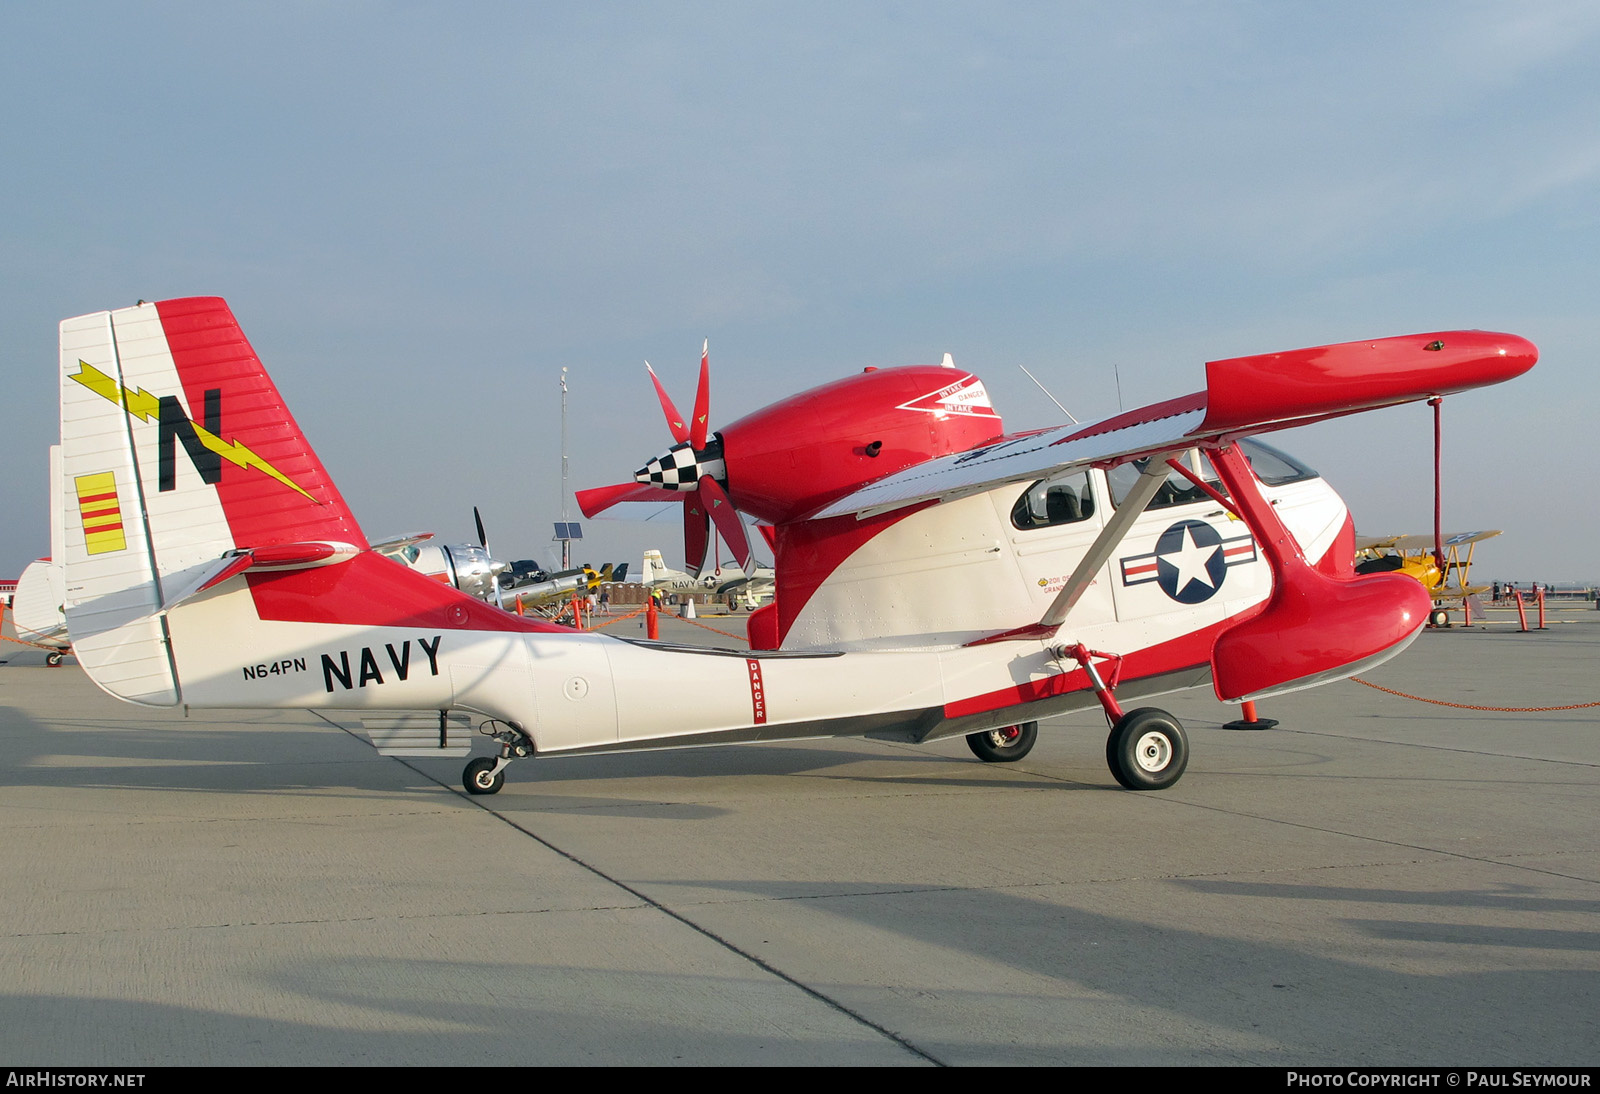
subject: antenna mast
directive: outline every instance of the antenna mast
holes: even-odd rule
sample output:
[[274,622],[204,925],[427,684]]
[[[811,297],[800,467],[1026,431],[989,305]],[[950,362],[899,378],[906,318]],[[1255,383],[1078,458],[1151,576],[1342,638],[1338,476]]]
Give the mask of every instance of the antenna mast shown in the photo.
[[[562,367],[560,379],[561,397],[561,513],[563,524],[568,521],[570,493],[568,481],[568,464],[567,377],[568,367]],[[570,540],[563,538],[561,542],[561,566],[563,570],[570,569]]]

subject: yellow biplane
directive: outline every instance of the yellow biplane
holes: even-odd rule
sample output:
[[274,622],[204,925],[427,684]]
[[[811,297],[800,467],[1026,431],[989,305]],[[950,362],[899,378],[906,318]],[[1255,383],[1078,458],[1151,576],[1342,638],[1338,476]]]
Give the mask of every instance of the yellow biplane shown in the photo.
[[[1401,572],[1418,580],[1429,592],[1435,605],[1428,624],[1436,627],[1449,626],[1449,609],[1461,607],[1469,624],[1473,609],[1481,611],[1481,607],[1467,604],[1468,599],[1489,590],[1489,585],[1470,585],[1470,570],[1476,543],[1501,534],[1499,529],[1450,534],[1437,540],[1433,535],[1424,533],[1381,537],[1357,537],[1355,563],[1356,573]],[[1436,554],[1436,542],[1443,550],[1442,568]]]

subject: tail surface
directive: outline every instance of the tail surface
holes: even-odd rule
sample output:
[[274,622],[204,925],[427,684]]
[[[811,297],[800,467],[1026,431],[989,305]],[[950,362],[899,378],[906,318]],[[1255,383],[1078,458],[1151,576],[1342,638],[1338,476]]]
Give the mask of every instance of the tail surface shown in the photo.
[[[314,640],[305,629],[261,631],[263,623],[504,629],[510,617],[371,553],[355,519],[222,299],[192,297],[67,319],[60,325],[62,450],[67,622],[80,661],[96,683],[120,698],[159,706],[189,701],[193,684],[220,677],[214,666],[247,656],[264,662],[277,646]],[[202,631],[175,625],[174,609],[191,600],[208,604]]]
[[661,580],[665,567],[660,550],[652,549],[645,551],[642,558],[641,575],[641,582],[646,585],[651,585]]
[[229,551],[309,541],[334,542],[353,552],[366,547],[356,521],[296,424],[223,300],[195,297],[82,316],[61,323],[63,502],[67,512],[67,618],[81,661],[98,683],[121,697],[159,705],[178,702],[178,684],[160,611],[208,577],[208,568]]

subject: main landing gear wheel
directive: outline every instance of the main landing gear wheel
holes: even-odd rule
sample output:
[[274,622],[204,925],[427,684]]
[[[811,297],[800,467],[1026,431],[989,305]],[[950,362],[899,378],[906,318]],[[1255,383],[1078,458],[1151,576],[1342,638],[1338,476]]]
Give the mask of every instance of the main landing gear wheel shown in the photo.
[[1189,752],[1186,737],[1178,720],[1168,712],[1155,708],[1142,708],[1126,713],[1114,726],[1107,740],[1106,754],[1111,773],[1122,786],[1131,790],[1156,790],[1168,788],[1178,782],[1186,767]]
[[492,757],[479,757],[470,761],[465,767],[463,773],[463,785],[468,793],[476,795],[494,794],[501,790],[505,782],[505,772],[503,768],[496,771],[498,760]]
[[987,763],[1012,762],[1023,759],[1036,743],[1038,722],[1034,721],[968,735],[965,739],[968,746],[975,756]]
[[1450,626],[1450,619],[1448,611],[1444,609],[1435,609],[1430,613],[1429,622],[1429,626],[1436,628],[1446,628]]

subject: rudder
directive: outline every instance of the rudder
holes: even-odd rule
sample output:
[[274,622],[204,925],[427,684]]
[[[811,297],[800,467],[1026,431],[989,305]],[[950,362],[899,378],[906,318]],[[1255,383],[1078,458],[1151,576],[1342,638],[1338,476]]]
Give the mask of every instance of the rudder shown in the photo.
[[223,299],[191,297],[63,320],[60,327],[62,476],[61,501],[66,513],[67,619],[78,659],[98,685],[120,698],[160,706],[180,702],[181,689],[162,612],[198,587],[229,552],[305,542],[334,543],[360,552],[367,545],[353,516],[309,445]]

